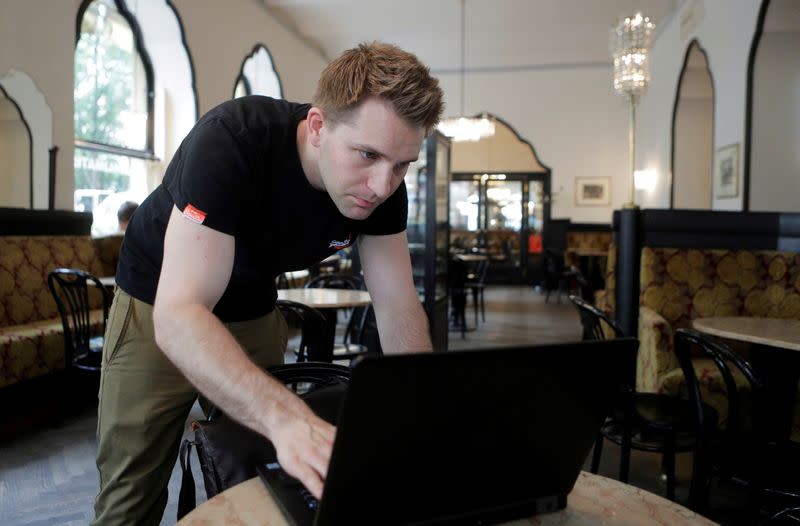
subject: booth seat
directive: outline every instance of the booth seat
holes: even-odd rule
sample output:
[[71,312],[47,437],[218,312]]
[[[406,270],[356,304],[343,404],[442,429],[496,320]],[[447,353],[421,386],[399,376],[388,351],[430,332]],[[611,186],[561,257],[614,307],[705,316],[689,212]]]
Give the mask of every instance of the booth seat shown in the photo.
[[[0,235],[0,389],[65,368],[63,329],[55,302],[47,284],[47,276],[51,270],[60,267],[82,269],[97,276],[114,275],[122,236],[113,236],[94,240],[88,235]],[[99,329],[102,325],[102,298],[98,292],[90,298],[93,309],[91,320]]]
[[[673,334],[676,329],[690,326],[694,318],[717,316],[743,316],[800,319],[800,254],[763,250],[716,250],[643,247],[641,254],[640,295],[638,330],[640,345],[637,368],[637,391],[678,394],[684,387],[684,378],[673,349]],[[710,360],[697,358],[694,365],[705,391],[704,397],[719,413],[722,419],[726,416],[727,400],[724,383],[718,370]],[[748,389],[748,382],[741,376],[736,379],[741,389]]]

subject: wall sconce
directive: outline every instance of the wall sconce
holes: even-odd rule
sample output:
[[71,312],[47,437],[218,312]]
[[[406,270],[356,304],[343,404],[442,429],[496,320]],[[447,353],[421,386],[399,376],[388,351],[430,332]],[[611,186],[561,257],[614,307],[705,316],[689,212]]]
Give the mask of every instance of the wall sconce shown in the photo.
[[642,190],[647,192],[651,192],[655,189],[656,183],[656,172],[653,170],[638,170],[634,172],[634,183],[636,190]]

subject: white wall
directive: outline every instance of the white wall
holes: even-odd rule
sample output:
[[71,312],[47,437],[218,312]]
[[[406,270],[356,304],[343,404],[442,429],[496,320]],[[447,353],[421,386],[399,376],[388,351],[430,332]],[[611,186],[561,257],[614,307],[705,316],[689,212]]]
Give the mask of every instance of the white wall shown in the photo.
[[[183,22],[188,46],[194,63],[200,114],[232,96],[232,87],[243,59],[259,41],[269,48],[282,81],[285,97],[291,100],[307,101],[312,96],[319,74],[327,61],[278,23],[253,0],[175,0],[174,5]],[[34,82],[52,112],[52,140],[46,145],[35,143],[33,150],[46,152],[53,144],[59,147],[56,169],[56,209],[72,209],[74,180],[73,167],[73,61],[76,17],[81,1],[23,0],[1,0],[0,5],[0,77],[15,69],[26,73]],[[185,130],[192,124],[182,117],[167,122],[168,133],[164,139],[166,156],[171,156]],[[176,114],[185,115],[182,110],[188,103],[184,95],[167,90],[168,82],[158,81],[165,90],[166,108],[162,111],[167,119]],[[185,76],[188,65],[181,55],[182,49],[175,52],[173,63],[165,65],[182,71],[173,71],[174,75]],[[146,38],[157,38],[159,31],[176,29],[171,19],[163,19],[161,27],[143,28]],[[156,0],[139,0],[140,9],[145,9],[144,3]]]
[[[704,5],[702,17],[693,30],[682,36],[680,29],[680,15],[672,17],[663,27],[651,52],[651,85],[648,93],[642,100],[637,129],[637,169],[655,169],[657,176],[657,186],[642,205],[649,207],[669,207],[669,200],[671,136],[670,131],[671,114],[678,80],[687,46],[695,37],[706,51],[715,89],[714,149],[731,144],[744,142],[746,91],[748,56],[761,4],[761,0],[701,0]],[[743,155],[740,155],[739,169],[740,187],[739,197],[712,200],[712,209],[741,210],[743,205],[742,179],[743,175]],[[683,2],[681,12],[691,7],[696,2]],[[753,173],[752,187],[759,185],[758,174]]]
[[[43,96],[44,103],[52,112],[52,131],[47,133],[46,145],[42,140],[33,142],[34,158],[43,161],[35,163],[34,170],[42,170],[47,174],[48,158],[47,152],[52,145],[60,147],[57,157],[56,208],[72,208],[73,152],[73,101],[72,97],[73,57],[76,2],[40,0],[3,0],[0,4],[0,77],[7,76],[13,70],[24,73],[31,79]],[[31,116],[25,115],[26,120],[32,125]],[[35,136],[38,130],[32,129]]]
[[751,185],[750,209],[756,211],[781,211],[800,212],[800,32],[768,33],[764,32],[758,51],[754,73],[754,84],[751,159],[751,176],[756,184]]
[[282,81],[284,98],[294,101],[309,102],[315,90],[318,78],[327,61],[281,25],[253,0],[231,0],[223,2],[216,0],[175,0],[174,4],[182,18],[190,51],[194,59],[201,114],[220,103],[231,98],[235,81],[244,58],[250,54],[254,46],[260,42],[267,46],[273,59],[275,68]]
[[[503,72],[478,72],[467,74],[465,88],[466,98],[465,113],[471,115],[486,111],[503,119],[523,138],[531,143],[542,163],[552,168],[552,200],[551,218],[570,218],[575,222],[591,222],[610,223],[613,209],[620,208],[627,199],[627,107],[625,101],[613,93],[611,65],[584,66],[543,68]],[[611,206],[575,206],[575,177],[597,177],[611,177]],[[460,77],[458,73],[439,75],[448,106],[447,115],[457,115],[460,110]]]

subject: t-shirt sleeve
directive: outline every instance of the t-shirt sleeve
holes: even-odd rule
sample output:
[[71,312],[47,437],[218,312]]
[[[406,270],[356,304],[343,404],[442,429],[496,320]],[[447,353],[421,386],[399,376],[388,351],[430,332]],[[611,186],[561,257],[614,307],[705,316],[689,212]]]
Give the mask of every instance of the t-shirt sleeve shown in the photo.
[[165,185],[178,209],[188,218],[223,233],[235,235],[245,209],[245,199],[251,192],[249,187],[251,178],[242,146],[225,122],[219,119],[211,119],[197,125],[180,146],[165,178]]
[[404,231],[407,225],[408,207],[407,189],[404,181],[393,194],[385,202],[378,206],[371,216],[362,222],[359,229],[360,233],[371,235],[386,235],[398,233]]

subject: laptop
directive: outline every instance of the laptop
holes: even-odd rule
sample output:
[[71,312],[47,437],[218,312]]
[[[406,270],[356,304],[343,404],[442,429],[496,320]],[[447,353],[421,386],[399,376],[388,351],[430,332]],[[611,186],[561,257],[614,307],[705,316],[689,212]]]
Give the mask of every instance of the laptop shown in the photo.
[[411,524],[415,525],[490,524],[562,509],[625,376],[634,362],[639,341],[629,338],[617,340],[436,353],[362,357],[353,368],[351,380],[340,409],[335,441],[321,501],[317,501],[275,462],[257,466],[260,477],[289,524],[299,526],[326,526],[346,524]]

